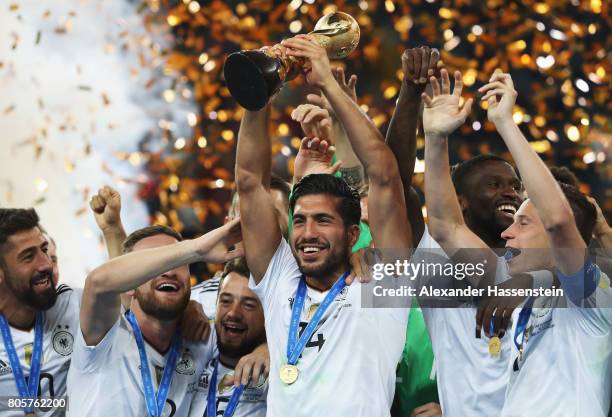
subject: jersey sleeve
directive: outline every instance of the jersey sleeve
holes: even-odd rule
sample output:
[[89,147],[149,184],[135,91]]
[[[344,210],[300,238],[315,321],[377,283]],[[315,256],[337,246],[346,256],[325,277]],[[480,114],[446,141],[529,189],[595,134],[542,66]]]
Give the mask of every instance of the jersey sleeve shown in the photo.
[[569,308],[575,309],[579,314],[586,329],[590,333],[596,335],[607,334],[612,328],[612,290],[609,277],[605,275],[597,265],[588,261],[579,272],[570,276],[566,276],[557,271],[557,275],[564,290],[565,297]]
[[100,368],[106,366],[117,366],[117,364],[112,364],[110,359],[113,343],[117,335],[120,324],[120,318],[107,333],[101,341],[96,346],[88,346],[84,339],[81,328],[77,331],[75,344],[71,360],[71,365],[83,373],[89,373],[94,372]]
[[280,281],[290,279],[299,273],[299,269],[290,247],[285,239],[281,239],[280,243],[275,253],[271,259],[266,271],[261,281],[257,284],[251,274],[249,281],[249,286],[259,297],[263,305],[264,311],[268,311],[274,300]]

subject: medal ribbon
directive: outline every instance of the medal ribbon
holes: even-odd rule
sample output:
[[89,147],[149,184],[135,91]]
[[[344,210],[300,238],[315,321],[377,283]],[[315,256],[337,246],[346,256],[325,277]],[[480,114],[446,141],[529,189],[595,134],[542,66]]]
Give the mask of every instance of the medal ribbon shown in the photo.
[[[42,312],[38,311],[36,313],[33,349],[30,370],[29,380],[27,385],[12,338],[9,325],[4,315],[0,313],[0,328],[12,370],[15,376],[15,381],[21,398],[32,398],[37,396],[38,387],[42,364],[43,336],[43,317]],[[33,412],[33,408],[27,407],[23,409],[27,414]]]
[[324,313],[338,295],[346,285],[345,280],[349,272],[347,271],[339,277],[315,312],[298,341],[298,329],[307,289],[305,278],[302,275],[298,288],[293,305],[287,347],[287,352],[288,364],[292,365],[296,364],[307,343],[313,334]]
[[[217,385],[218,363],[216,359],[213,364],[214,369],[209,384],[207,398],[207,417],[216,417],[216,397]],[[231,417],[234,413],[243,392],[245,388],[245,384],[240,384],[240,386],[234,389],[228,404],[223,414],[223,417]]]
[[[524,343],[525,337],[525,333],[528,322],[531,315],[534,298],[529,298],[524,307],[520,311],[514,336],[514,343],[517,349],[520,350]],[[521,341],[519,344],[518,339],[521,336]]]
[[156,395],[154,389],[143,337],[137,321],[131,310],[126,311],[126,318],[130,324],[134,332],[135,339],[138,347],[141,365],[141,372],[147,409],[150,417],[161,417],[163,410],[169,391],[173,375],[178,359],[181,342],[180,334],[177,330],[173,338],[161,381]]

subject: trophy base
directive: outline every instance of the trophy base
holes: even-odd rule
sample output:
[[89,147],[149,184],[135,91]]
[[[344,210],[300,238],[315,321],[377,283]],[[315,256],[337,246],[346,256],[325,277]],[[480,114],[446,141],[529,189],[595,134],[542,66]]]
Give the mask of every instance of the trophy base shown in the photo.
[[281,85],[282,81],[279,76],[278,71],[281,65],[279,60],[268,56],[261,51],[253,50],[246,50],[230,54],[224,65],[224,76],[229,90],[231,94],[242,107],[252,111],[260,110],[265,106],[269,99]]

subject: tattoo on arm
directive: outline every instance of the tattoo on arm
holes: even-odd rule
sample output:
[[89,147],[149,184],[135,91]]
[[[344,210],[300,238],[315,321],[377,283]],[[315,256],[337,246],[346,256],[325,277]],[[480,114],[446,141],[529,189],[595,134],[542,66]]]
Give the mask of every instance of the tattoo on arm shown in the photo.
[[365,179],[364,174],[363,167],[359,166],[344,168],[340,168],[341,177],[346,181],[348,185],[358,191],[362,190],[365,184]]

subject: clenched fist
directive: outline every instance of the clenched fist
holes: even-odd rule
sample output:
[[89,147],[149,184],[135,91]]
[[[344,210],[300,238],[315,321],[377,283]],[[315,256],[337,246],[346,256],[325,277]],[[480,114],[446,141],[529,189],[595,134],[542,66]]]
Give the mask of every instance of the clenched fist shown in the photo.
[[121,198],[119,193],[114,189],[108,186],[105,186],[98,191],[90,200],[90,207],[93,211],[96,222],[102,231],[117,227],[121,225],[120,217],[121,205]]

